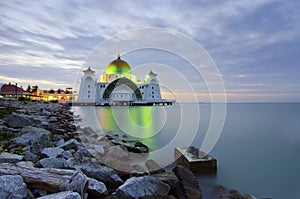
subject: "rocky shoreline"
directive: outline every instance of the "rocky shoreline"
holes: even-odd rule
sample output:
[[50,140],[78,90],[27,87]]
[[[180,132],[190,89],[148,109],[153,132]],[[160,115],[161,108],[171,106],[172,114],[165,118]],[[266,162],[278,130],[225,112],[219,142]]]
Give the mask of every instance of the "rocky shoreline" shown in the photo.
[[130,163],[129,159],[146,157],[149,150],[147,146],[138,141],[131,140],[125,136],[114,134],[98,134],[90,128],[81,128],[75,125],[73,113],[70,106],[66,104],[37,102],[0,100],[0,185],[0,198],[12,198],[29,199],[33,198],[50,199],[68,199],[91,198],[119,199],[140,198],[155,199],[172,198],[183,198],[201,199],[205,195],[210,195],[209,198],[241,198],[255,198],[250,195],[243,196],[236,190],[228,190],[221,186],[215,186],[209,194],[203,194],[196,178],[191,171],[180,165],[175,165],[172,171],[166,171],[152,160],[147,160],[144,164]]

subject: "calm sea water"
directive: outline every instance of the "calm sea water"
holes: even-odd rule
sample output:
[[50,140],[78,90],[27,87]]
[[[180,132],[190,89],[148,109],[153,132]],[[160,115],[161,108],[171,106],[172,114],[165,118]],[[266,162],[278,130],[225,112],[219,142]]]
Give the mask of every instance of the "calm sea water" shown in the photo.
[[[277,199],[291,199],[300,198],[300,103],[236,103],[227,105],[226,121],[217,143],[210,153],[218,160],[218,174],[211,176],[197,176],[201,186],[205,187],[210,184],[220,184],[228,188],[238,189],[242,193],[250,193],[259,198],[264,197],[271,197]],[[81,125],[90,126],[96,130],[102,129],[126,133],[130,136],[135,137],[147,144],[152,150],[150,157],[163,164],[167,164],[173,160],[173,147],[191,145],[201,148],[210,120],[211,110],[211,104],[176,104],[172,106],[158,107],[86,107],[74,107],[76,113],[83,118]],[[200,118],[196,117],[195,106],[200,109]]]

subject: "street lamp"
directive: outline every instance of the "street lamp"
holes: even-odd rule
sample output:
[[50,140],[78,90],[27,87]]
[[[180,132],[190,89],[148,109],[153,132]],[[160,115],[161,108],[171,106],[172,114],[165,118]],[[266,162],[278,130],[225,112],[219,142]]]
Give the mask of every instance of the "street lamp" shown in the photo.
[[16,100],[17,98],[17,87],[18,83],[16,83],[15,93],[16,95]]

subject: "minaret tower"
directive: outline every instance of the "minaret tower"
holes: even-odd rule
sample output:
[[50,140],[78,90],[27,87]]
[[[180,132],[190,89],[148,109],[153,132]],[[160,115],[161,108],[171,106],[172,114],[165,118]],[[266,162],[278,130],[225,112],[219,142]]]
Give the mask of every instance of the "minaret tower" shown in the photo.
[[78,98],[78,102],[91,103],[95,103],[95,96],[97,80],[95,73],[89,66],[88,69],[84,70],[83,69],[84,74],[81,79],[81,83]]

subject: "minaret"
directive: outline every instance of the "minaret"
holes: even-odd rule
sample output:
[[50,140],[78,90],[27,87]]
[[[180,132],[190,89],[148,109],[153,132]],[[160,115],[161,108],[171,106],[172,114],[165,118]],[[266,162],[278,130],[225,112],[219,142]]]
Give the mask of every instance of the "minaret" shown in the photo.
[[147,100],[154,101],[160,101],[161,99],[160,89],[158,80],[157,79],[157,74],[155,74],[152,70],[147,74],[145,76],[145,81],[144,79],[145,87],[145,94],[144,98]]
[[84,70],[83,71],[84,74],[81,79],[81,83],[79,93],[77,102],[84,103],[95,103],[95,96],[97,80],[95,73],[89,66],[88,69]]

